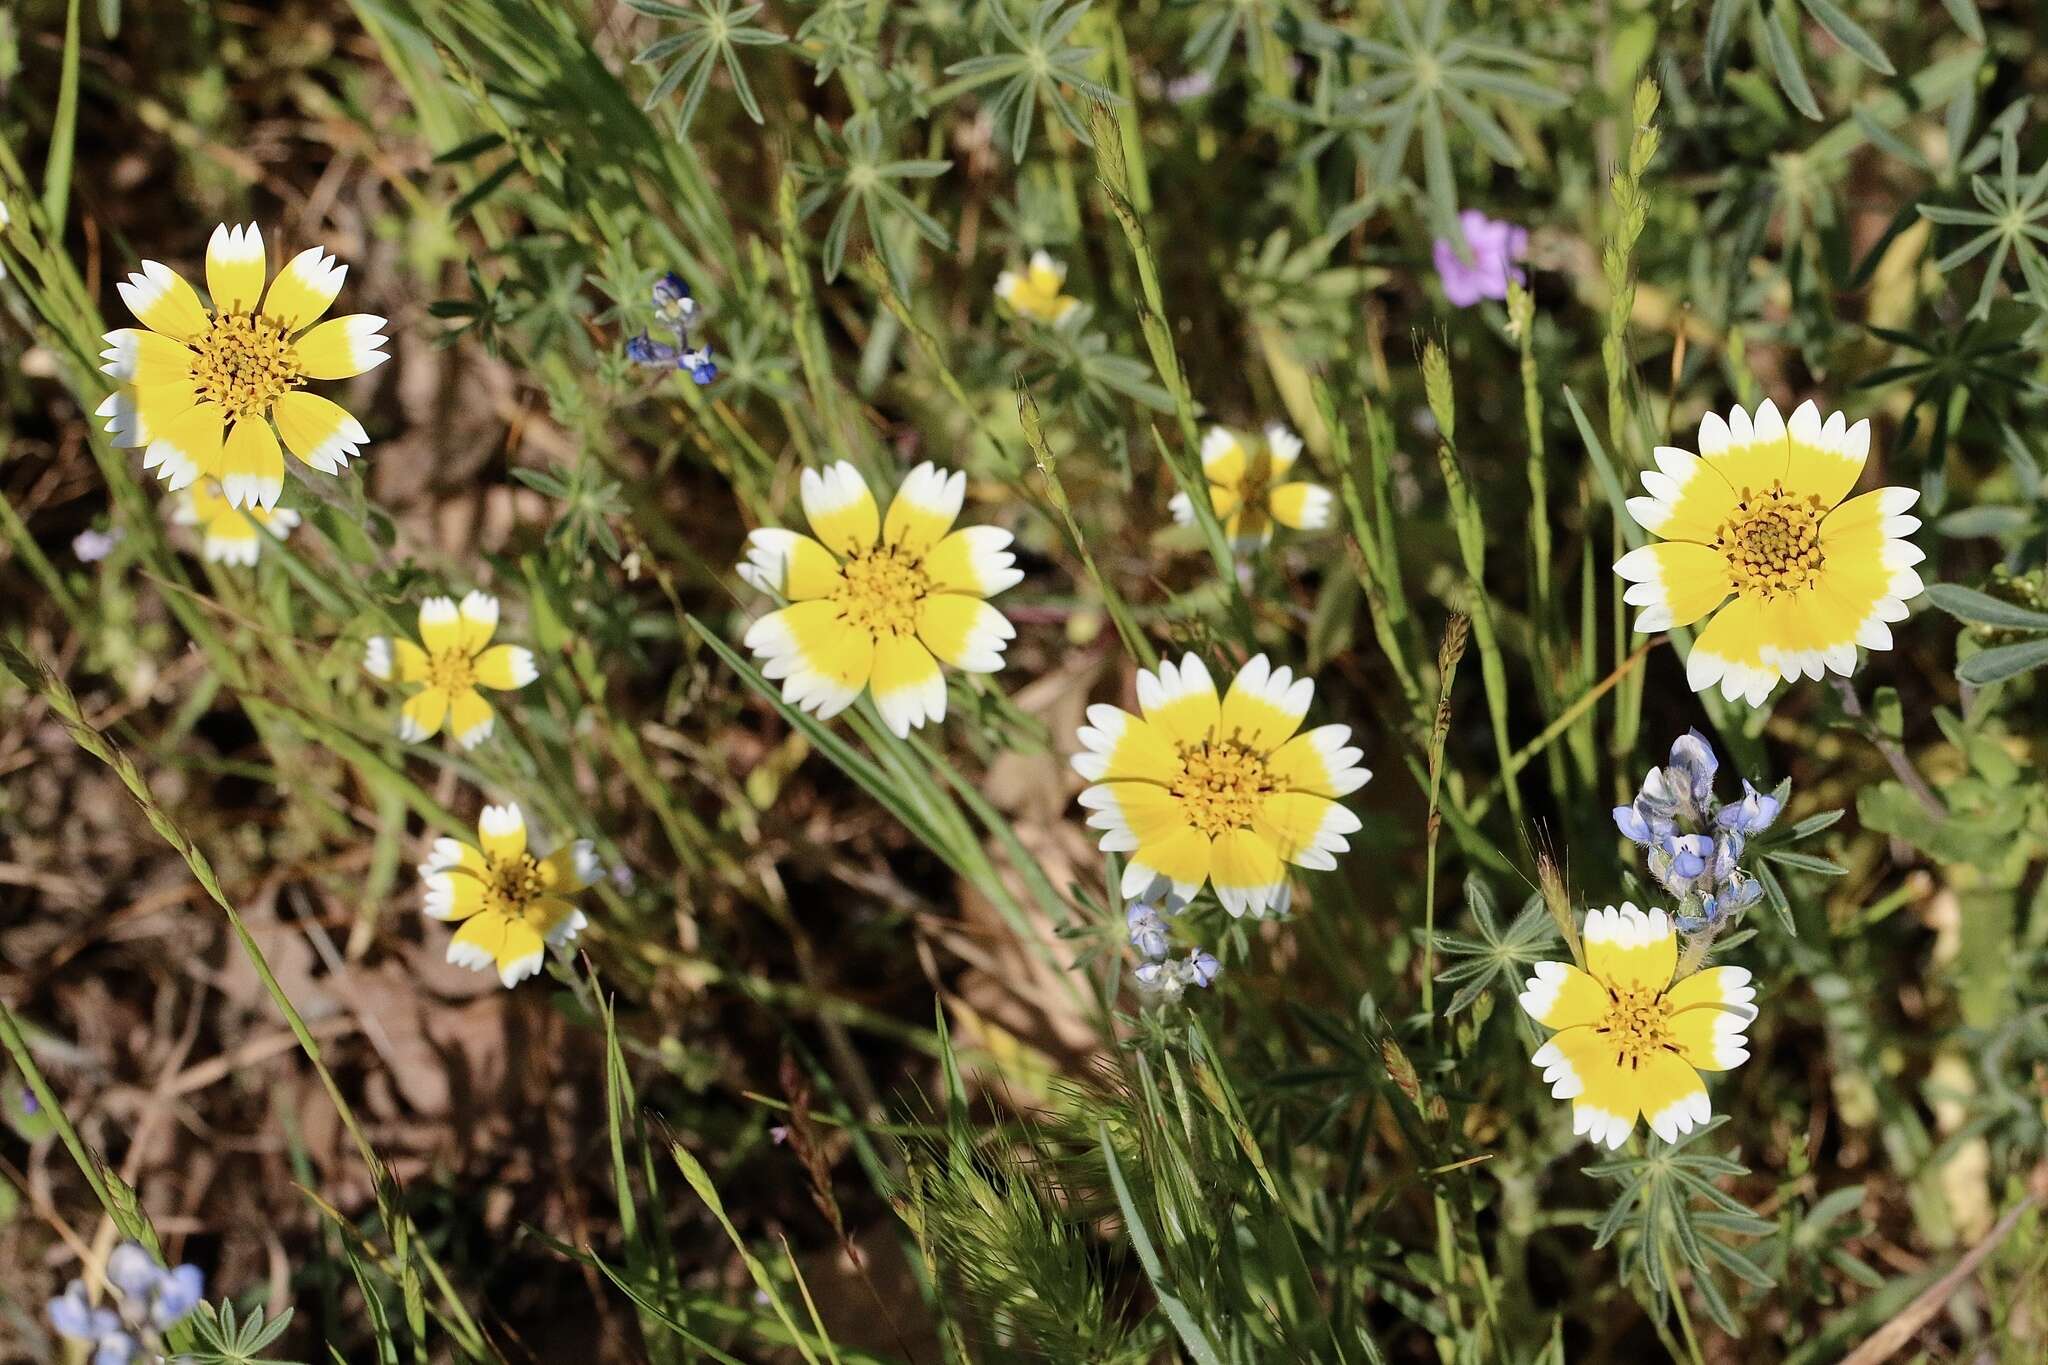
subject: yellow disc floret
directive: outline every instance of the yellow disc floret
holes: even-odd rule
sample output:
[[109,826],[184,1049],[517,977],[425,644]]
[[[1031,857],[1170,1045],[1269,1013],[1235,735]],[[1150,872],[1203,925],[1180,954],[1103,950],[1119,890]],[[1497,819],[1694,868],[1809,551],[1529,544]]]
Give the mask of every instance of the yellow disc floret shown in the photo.
[[198,354],[191,367],[199,395],[221,406],[233,421],[268,412],[277,399],[305,382],[297,352],[281,323],[259,316],[235,312],[214,317],[206,331],[192,342]]
[[1265,800],[1276,788],[1266,762],[1255,752],[1231,740],[1221,740],[1189,746],[1181,751],[1181,770],[1168,783],[1169,790],[1180,803],[1188,822],[1212,838],[1232,830],[1250,827]]
[[850,624],[877,637],[913,635],[917,625],[917,609],[932,587],[921,557],[884,543],[869,550],[851,555],[840,567],[845,582],[833,595]]
[[1825,562],[1820,540],[1820,524],[1827,510],[1819,506],[1817,499],[1788,494],[1779,482],[1770,489],[1744,497],[1721,527],[1714,544],[1727,561],[1737,591],[1764,598],[1808,588],[1818,581]]
[[1611,1007],[1596,1027],[1617,1050],[1623,1064],[1632,1067],[1640,1066],[1646,1058],[1670,1045],[1670,1009],[1661,990],[1610,987]]

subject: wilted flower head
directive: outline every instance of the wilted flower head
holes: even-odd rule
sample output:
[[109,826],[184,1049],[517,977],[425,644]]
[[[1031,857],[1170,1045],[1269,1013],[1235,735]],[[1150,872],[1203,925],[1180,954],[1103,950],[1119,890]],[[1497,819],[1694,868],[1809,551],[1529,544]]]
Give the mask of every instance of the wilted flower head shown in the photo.
[[1528,230],[1507,222],[1490,219],[1477,210],[1465,210],[1458,218],[1471,261],[1461,259],[1454,243],[1446,237],[1434,241],[1433,258],[1447,298],[1455,307],[1469,307],[1483,299],[1505,300],[1509,278],[1522,282],[1526,276],[1510,263],[1525,256],[1528,243]]

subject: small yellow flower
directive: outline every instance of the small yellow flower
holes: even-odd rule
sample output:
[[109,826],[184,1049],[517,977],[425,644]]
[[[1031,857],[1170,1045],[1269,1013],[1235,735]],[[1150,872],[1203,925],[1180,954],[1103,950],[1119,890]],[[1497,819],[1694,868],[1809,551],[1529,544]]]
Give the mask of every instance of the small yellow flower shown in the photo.
[[472,590],[459,605],[445,595],[426,599],[420,607],[419,628],[423,648],[404,638],[373,637],[365,643],[365,670],[380,680],[425,684],[401,708],[398,735],[409,743],[429,739],[445,727],[463,748],[471,748],[491,735],[494,725],[494,710],[476,689],[512,690],[522,688],[538,677],[534,656],[526,647],[506,644],[488,645],[500,618],[497,598]]
[[746,582],[792,603],[754,622],[744,637],[768,678],[783,680],[783,699],[825,719],[837,714],[868,689],[885,723],[897,736],[945,716],[947,697],[940,661],[970,672],[995,673],[1015,629],[986,599],[1021,582],[1006,530],[983,526],[951,530],[965,497],[965,474],[942,472],[929,461],[909,471],[883,519],[871,492],[851,463],[841,463],[802,472],[800,496],[815,539],[780,528],[760,528],[749,535],[746,563],[737,570]]
[[1699,1071],[1729,1071],[1748,1059],[1745,1031],[1757,1014],[1749,971],[1736,965],[1712,968],[1672,981],[1678,954],[1675,929],[1662,909],[1646,912],[1629,903],[1588,912],[1582,934],[1588,970],[1561,962],[1538,963],[1519,1000],[1526,1013],[1556,1033],[1532,1056],[1556,1098],[1572,1100],[1575,1133],[1616,1149],[1629,1137],[1640,1114],[1659,1138],[1670,1143],[1711,1117],[1707,1091]]
[[483,808],[478,825],[478,846],[445,836],[436,840],[428,860],[418,868],[425,887],[424,913],[437,920],[461,923],[446,949],[448,963],[478,971],[494,967],[507,989],[540,971],[547,948],[567,943],[586,927],[587,920],[568,898],[594,884],[601,870],[589,840],[578,840],[543,858],[528,850],[527,832],[519,806],[508,804]]
[[[1272,538],[1275,523],[1299,530],[1325,530],[1333,524],[1335,499],[1329,490],[1315,483],[1287,479],[1303,448],[1300,438],[1283,425],[1269,423],[1261,437],[1248,440],[1221,426],[1211,426],[1203,441],[1201,454],[1213,510],[1233,544],[1240,552],[1259,548]],[[1186,493],[1176,493],[1168,505],[1175,521],[1184,526],[1195,524],[1194,506]]]
[[118,446],[144,447],[143,463],[177,491],[206,476],[217,479],[230,506],[274,508],[284,483],[281,445],[317,471],[336,473],[358,454],[368,435],[345,409],[302,388],[310,380],[336,380],[358,375],[385,361],[382,317],[352,314],[314,325],[338,294],[347,269],[318,247],[309,248],[288,261],[266,288],[267,264],[264,242],[256,224],[234,229],[222,224],[210,239],[205,264],[210,310],[181,275],[156,261],[147,261],[117,289],[142,326],[106,333],[103,371],[122,385],[97,409]]
[[1724,697],[1760,707],[1778,682],[1854,672],[1858,648],[1891,649],[1890,623],[1907,617],[1905,602],[1923,591],[1915,566],[1925,555],[1906,539],[1921,523],[1906,513],[1919,498],[1915,490],[1889,486],[1843,501],[1862,473],[1871,441],[1867,418],[1849,426],[1838,412],[1823,421],[1814,402],[1803,403],[1787,423],[1768,400],[1755,412],[1708,413],[1701,423],[1698,455],[1668,446],[1655,449],[1656,469],[1642,473],[1646,495],[1626,503],[1634,520],[1663,539],[1632,551],[1615,564],[1615,572],[1630,583],[1624,600],[1643,608],[1635,627],[1644,633],[1687,626],[1711,615],[1687,657],[1687,680],[1696,692],[1718,684]]
[[1105,850],[1127,855],[1121,895],[1141,898],[1167,885],[1180,900],[1192,900],[1206,882],[1234,917],[1286,908],[1285,864],[1330,870],[1361,822],[1337,801],[1370,780],[1346,726],[1332,724],[1296,735],[1313,695],[1313,683],[1257,656],[1243,667],[1221,702],[1203,661],[1189,653],[1177,667],[1170,661],[1138,674],[1137,689],[1143,719],[1108,705],[1090,705],[1073,768],[1091,784],[1078,797]]
[[1043,323],[1059,325],[1080,305],[1078,300],[1061,292],[1067,272],[1067,266],[1042,250],[1034,253],[1025,271],[1004,270],[999,274],[995,288],[996,297],[1021,316]]
[[172,505],[172,519],[177,524],[199,527],[202,540],[202,554],[207,562],[253,567],[266,534],[281,541],[300,524],[300,514],[289,508],[266,509],[256,504],[240,510],[228,504],[215,480],[208,478],[193,484]]

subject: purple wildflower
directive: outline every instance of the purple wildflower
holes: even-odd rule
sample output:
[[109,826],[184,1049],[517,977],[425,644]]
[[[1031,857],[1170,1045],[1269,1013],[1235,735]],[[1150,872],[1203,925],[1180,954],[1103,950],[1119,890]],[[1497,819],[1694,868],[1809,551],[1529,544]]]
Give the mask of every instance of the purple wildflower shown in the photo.
[[1524,273],[1510,264],[1527,254],[1528,230],[1504,221],[1490,219],[1477,210],[1464,210],[1458,220],[1471,258],[1469,263],[1461,259],[1451,239],[1439,238],[1434,241],[1433,256],[1448,301],[1459,308],[1469,307],[1484,299],[1505,300],[1509,278],[1524,282]]

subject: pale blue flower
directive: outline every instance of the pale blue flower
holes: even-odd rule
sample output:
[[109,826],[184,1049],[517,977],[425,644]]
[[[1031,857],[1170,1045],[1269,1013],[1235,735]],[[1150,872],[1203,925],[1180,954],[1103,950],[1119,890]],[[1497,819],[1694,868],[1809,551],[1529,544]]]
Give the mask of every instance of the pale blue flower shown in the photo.
[[1782,803],[1770,794],[1759,792],[1748,780],[1743,779],[1744,797],[1739,801],[1722,806],[1717,815],[1717,823],[1723,828],[1735,831],[1745,836],[1753,836],[1762,832],[1774,822],[1782,810]]
[[1447,299],[1456,307],[1469,307],[1484,299],[1505,300],[1509,281],[1523,282],[1526,276],[1511,263],[1527,254],[1528,230],[1507,222],[1488,218],[1478,210],[1466,210],[1459,215],[1459,226],[1471,260],[1461,259],[1452,240],[1438,237],[1433,244],[1433,258]]

